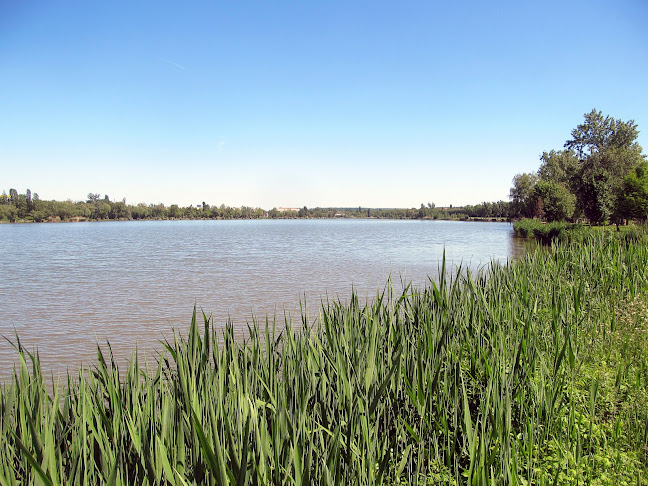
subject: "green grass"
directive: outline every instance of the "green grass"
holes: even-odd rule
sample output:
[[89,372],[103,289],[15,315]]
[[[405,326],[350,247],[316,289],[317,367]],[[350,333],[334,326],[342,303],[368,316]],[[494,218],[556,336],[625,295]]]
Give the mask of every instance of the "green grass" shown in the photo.
[[515,236],[523,238],[534,238],[541,243],[545,245],[549,245],[553,242],[560,241],[565,241],[573,236],[577,233],[587,232],[582,225],[578,225],[565,222],[554,222],[544,223],[538,220],[532,219],[524,219],[514,223],[514,232]]
[[208,317],[194,315],[188,334],[165,344],[165,353],[154,369],[146,369],[134,355],[126,370],[119,370],[109,349],[99,350],[96,369],[55,383],[45,381],[37,356],[16,343],[20,363],[11,382],[3,386],[0,413],[0,485],[9,484],[455,484],[648,484],[648,324],[647,320],[648,252],[645,236],[623,240],[603,232],[570,244],[554,245],[547,251],[536,251],[509,265],[493,264],[475,276],[461,269],[424,289],[409,287],[398,293],[389,285],[366,305],[353,296],[348,303],[324,302],[317,322],[251,324],[246,342],[236,342],[231,324],[221,337]]
[[595,226],[583,224],[577,224],[565,222],[551,222],[547,223],[534,219],[523,219],[513,224],[514,236],[521,238],[533,238],[542,244],[548,246],[555,242],[581,242],[586,239],[593,237],[596,233],[617,233],[617,237],[630,241],[638,242],[647,236],[648,230],[647,226],[633,224],[621,225],[617,228],[615,225]]

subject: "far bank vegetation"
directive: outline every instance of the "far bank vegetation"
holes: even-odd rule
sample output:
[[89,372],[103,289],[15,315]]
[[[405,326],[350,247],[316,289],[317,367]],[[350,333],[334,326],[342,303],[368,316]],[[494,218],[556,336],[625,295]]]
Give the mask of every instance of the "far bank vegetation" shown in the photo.
[[269,210],[250,206],[232,207],[223,204],[219,206],[206,203],[184,207],[174,204],[167,206],[161,203],[155,204],[140,203],[135,205],[127,204],[125,199],[118,201],[111,200],[107,194],[103,198],[98,194],[89,193],[85,201],[70,201],[42,200],[37,194],[28,189],[21,195],[14,189],[10,189],[9,194],[0,194],[0,222],[47,222],[133,220],[197,220],[201,219],[226,220],[249,219],[304,219],[347,218],[406,219],[479,220],[507,220],[511,203],[503,201],[493,203],[487,202],[472,206],[456,207],[436,207],[433,203],[421,204],[420,208],[367,208],[362,206],[351,208],[273,208]]

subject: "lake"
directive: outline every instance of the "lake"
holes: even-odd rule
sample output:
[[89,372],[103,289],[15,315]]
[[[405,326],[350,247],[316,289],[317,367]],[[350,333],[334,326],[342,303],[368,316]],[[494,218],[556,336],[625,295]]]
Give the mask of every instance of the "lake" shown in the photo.
[[[300,320],[299,302],[305,300],[311,321],[315,319],[322,297],[347,300],[353,287],[362,299],[371,298],[391,278],[398,289],[402,279],[421,285],[436,277],[445,247],[447,263],[477,269],[493,260],[504,262],[524,253],[523,242],[512,238],[512,226],[508,223],[378,220],[353,220],[156,221],[44,224],[0,224],[0,316],[0,334],[14,340],[15,331],[28,347],[38,347],[44,370],[56,373],[68,369],[76,372],[81,364],[92,365],[96,355],[96,343],[110,342],[119,359],[127,357],[137,347],[151,362],[161,347],[159,340],[172,337],[172,329],[186,333],[194,306],[213,316],[216,327],[223,327],[229,317],[238,332],[243,333],[253,316],[263,319],[276,313],[282,323],[286,313]],[[0,378],[7,379],[17,356],[9,342],[0,342]]]

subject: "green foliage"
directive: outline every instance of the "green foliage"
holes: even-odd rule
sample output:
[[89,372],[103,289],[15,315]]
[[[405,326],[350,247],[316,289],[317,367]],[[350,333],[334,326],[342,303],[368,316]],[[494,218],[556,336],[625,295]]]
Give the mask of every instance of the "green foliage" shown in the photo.
[[586,217],[594,224],[604,224],[608,223],[614,210],[613,203],[613,192],[611,176],[609,172],[600,166],[592,166],[583,169],[579,183],[578,190],[580,205]]
[[634,219],[644,221],[648,220],[648,162],[643,162],[627,175],[618,196],[617,203],[617,219]]
[[19,363],[11,382],[2,388],[0,415],[0,484],[449,484],[605,484],[644,484],[648,479],[648,321],[648,246],[645,234],[625,243],[610,232],[597,232],[579,244],[555,245],[545,251],[533,251],[515,263],[493,264],[475,276],[460,268],[454,273],[442,266],[439,281],[422,290],[408,286],[397,294],[389,285],[371,302],[363,305],[355,294],[348,302],[324,302],[317,321],[252,323],[244,343],[236,340],[231,323],[220,334],[209,317],[193,317],[187,337],[179,335],[165,344],[166,352],[153,370],[143,367],[135,354],[125,368],[120,368],[109,351],[98,349],[96,368],[60,382],[45,383],[38,357],[17,343]]
[[110,204],[106,202],[98,201],[95,203],[94,214],[95,219],[100,220],[108,219],[110,215],[112,208]]
[[633,148],[637,147],[636,140],[639,133],[637,124],[632,120],[625,122],[619,119],[615,119],[609,116],[603,116],[602,112],[593,109],[591,112],[584,115],[585,121],[570,132],[573,138],[565,143],[565,147],[571,150],[575,150],[581,158],[588,154],[599,153],[609,149],[613,150]]
[[513,185],[510,191],[510,197],[512,206],[511,217],[531,217],[535,216],[535,211],[533,194],[535,186],[538,181],[538,177],[536,174],[525,173],[514,176]]
[[297,210],[279,210],[275,208],[268,211],[247,206],[231,207],[225,205],[213,206],[204,202],[199,206],[180,207],[177,203],[167,207],[163,204],[145,204],[129,205],[124,201],[111,201],[106,195],[102,199],[98,193],[89,193],[85,202],[60,201],[42,201],[36,193],[29,204],[27,195],[19,195],[13,188],[10,192],[13,196],[0,197],[0,221],[33,221],[37,222],[54,221],[118,220],[173,219],[252,219],[333,218],[342,217],[347,218],[424,219],[464,220],[471,219],[510,219],[510,203],[504,201],[488,202],[461,208],[438,208],[431,202],[419,209],[411,208],[380,208],[376,209],[352,208],[311,208],[303,207]]
[[513,223],[514,235],[521,238],[529,238],[533,237],[533,230],[543,224],[537,220],[531,219],[523,219]]
[[524,219],[514,223],[514,232],[515,236],[523,238],[534,238],[542,244],[549,245],[553,242],[571,240],[574,233],[580,230],[583,226],[557,221],[548,223],[544,223],[538,220],[532,219]]
[[575,208],[576,198],[566,187],[559,183],[545,180],[540,180],[534,188],[533,197],[537,200],[541,200],[544,219],[550,222],[559,221],[564,221],[572,218]]
[[169,207],[168,212],[168,216],[171,218],[179,218],[182,214],[180,209],[178,205],[177,204],[173,204]]
[[462,211],[469,217],[475,218],[492,219],[494,218],[507,219],[511,217],[512,203],[508,203],[504,201],[499,201],[495,202],[483,202],[474,206],[468,205],[457,209],[457,212]]
[[15,206],[2,204],[4,205],[0,205],[0,221],[12,222],[16,220],[17,216],[17,210]]
[[555,241],[561,241],[567,238],[567,230],[570,226],[569,224],[562,222],[552,222],[534,228],[533,233],[534,237],[543,244],[548,245]]
[[633,119],[627,122],[604,115],[599,111],[593,110],[584,115],[585,121],[571,131],[572,138],[565,143],[565,150],[544,152],[540,158],[541,164],[537,176],[542,184],[536,186],[537,180],[531,179],[529,174],[517,175],[514,181],[510,196],[514,204],[516,217],[543,217],[548,221],[566,220],[584,215],[592,224],[604,224],[624,218],[626,214],[633,214],[630,208],[636,206],[634,201],[624,198],[624,194],[638,188],[624,182],[626,176],[645,160],[641,147],[636,141],[639,132]]
[[588,219],[595,224],[607,223],[614,212],[614,195],[620,188],[626,175],[643,161],[642,148],[636,141],[639,132],[636,123],[632,120],[625,122],[608,116],[604,117],[600,111],[593,110],[589,114],[585,114],[585,122],[572,131],[572,139],[565,143],[566,148],[575,150],[579,158],[578,174],[573,183],[573,188],[578,197],[579,204]]
[[571,187],[578,170],[579,161],[575,153],[570,150],[558,151],[552,150],[549,152],[544,152],[540,158],[541,164],[538,173],[539,178],[544,181],[551,182],[567,187]]
[[132,219],[131,207],[126,205],[126,203],[122,201],[112,203],[110,214],[110,219],[119,220],[128,220]]

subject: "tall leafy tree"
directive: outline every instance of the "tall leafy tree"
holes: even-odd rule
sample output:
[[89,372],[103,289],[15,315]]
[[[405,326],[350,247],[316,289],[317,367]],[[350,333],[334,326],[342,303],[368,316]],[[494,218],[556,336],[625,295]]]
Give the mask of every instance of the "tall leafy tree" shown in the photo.
[[173,204],[169,207],[168,212],[168,216],[171,218],[178,218],[181,216],[181,212],[179,207],[177,204]]
[[539,179],[537,175],[532,173],[517,174],[513,179],[509,197],[511,200],[511,217],[535,217],[535,212],[533,205],[533,194],[534,188]]
[[541,180],[534,186],[534,191],[533,198],[535,202],[534,207],[541,208],[542,214],[537,216],[541,216],[548,221],[563,221],[572,218],[575,208],[576,197],[562,184],[548,180]]
[[602,112],[593,109],[590,113],[584,115],[585,121],[577,126],[571,133],[572,139],[565,142],[565,148],[575,150],[581,160],[592,154],[599,153],[612,149],[632,149],[641,152],[641,148],[636,141],[639,133],[637,124],[632,120],[625,122],[619,119],[615,119],[609,116],[603,116]]
[[541,180],[557,183],[571,190],[574,184],[574,180],[578,172],[579,166],[579,160],[576,154],[573,150],[568,150],[558,151],[552,150],[549,152],[543,152],[540,158],[541,164],[537,174]]
[[578,168],[572,180],[572,185],[577,197],[578,206],[593,223],[606,223],[614,212],[614,194],[618,192],[626,175],[643,161],[642,149],[636,140],[639,133],[635,120],[624,121],[607,116],[594,109],[589,113],[584,115],[585,120],[571,132],[572,138],[565,143],[565,148],[574,152],[578,158]]

